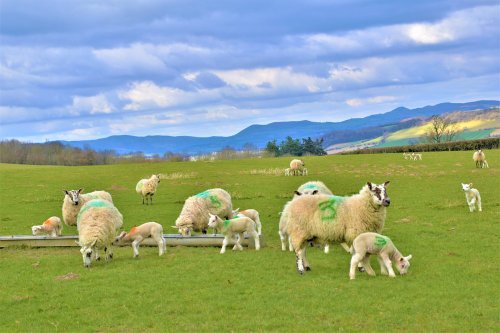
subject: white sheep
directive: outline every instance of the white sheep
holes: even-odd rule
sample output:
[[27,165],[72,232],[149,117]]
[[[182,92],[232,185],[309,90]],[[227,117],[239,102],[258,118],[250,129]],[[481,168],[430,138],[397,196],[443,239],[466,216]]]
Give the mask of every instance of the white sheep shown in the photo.
[[285,171],[285,176],[289,176],[293,173],[292,172],[290,168],[286,168]]
[[403,156],[405,160],[408,160],[410,158],[411,160],[411,154],[404,152],[403,151]]
[[200,231],[205,235],[207,232],[208,224],[207,217],[209,213],[217,215],[225,219],[228,219],[232,217],[232,204],[230,194],[226,191],[216,187],[197,194],[186,199],[181,212],[175,223],[176,225],[171,227],[178,229],[179,233],[184,236],[190,236],[192,231]]
[[154,239],[158,245],[159,251],[159,256],[161,256],[165,253],[166,249],[166,241],[163,237],[163,228],[161,224],[154,222],[148,222],[132,228],[128,233],[124,231],[115,239],[114,244],[117,245],[121,245],[127,243],[132,242],[132,246],[134,255],[134,258],[139,256],[139,246],[143,240],[150,237]]
[[123,216],[111,202],[101,199],[95,199],[89,201],[83,206],[78,214],[77,221],[77,226],[79,239],[77,243],[81,248],[80,251],[82,255],[83,261],[85,267],[90,267],[93,252],[97,261],[99,260],[98,249],[103,247],[105,254],[106,262],[113,257],[111,245],[115,238],[117,230],[123,225]]
[[154,174],[148,179],[140,179],[136,186],[136,191],[142,198],[142,204],[144,204],[144,199],[146,199],[146,204],[148,204],[148,197],[151,205],[153,196],[155,193],[158,185],[160,181],[160,175],[158,174]]
[[83,189],[79,189],[77,190],[62,190],[65,194],[62,207],[62,216],[65,224],[69,226],[75,226],[77,223],[77,216],[79,212],[81,207],[87,202],[94,199],[101,199],[106,200],[113,203],[111,194],[105,191],[96,191],[88,193],[82,194]]
[[422,160],[422,154],[420,153],[412,153],[413,159],[416,160]]
[[294,193],[294,198],[301,195],[312,195],[319,194],[332,195],[331,191],[323,182],[319,181],[310,181],[301,185]]
[[293,201],[288,201],[285,205],[281,213],[279,223],[279,229],[278,231],[279,235],[282,245],[282,251],[286,251],[287,246],[287,242],[288,244],[289,251],[292,252],[293,250],[291,239],[289,236],[287,229],[288,217],[288,211],[287,206]]
[[62,236],[61,235],[63,227],[63,226],[60,218],[56,216],[52,216],[43,222],[42,225],[38,225],[32,226],[32,234],[35,235],[47,234],[52,237]]
[[397,269],[401,275],[405,275],[409,271],[411,255],[405,257],[401,254],[388,237],[372,232],[366,232],[357,236],[353,242],[353,255],[351,259],[350,266],[349,276],[351,280],[355,279],[356,266],[361,262],[368,275],[372,276],[376,275],[370,264],[369,258],[371,254],[376,254],[380,265],[382,275],[388,275],[391,277],[396,277],[392,265],[393,261],[396,265]]
[[305,167],[305,164],[303,160],[295,159],[293,159],[290,163],[290,169],[293,175],[298,175],[300,174],[303,167]]
[[258,211],[254,209],[248,209],[240,211],[239,212],[239,208],[235,209],[237,210],[233,210],[233,217],[241,217],[245,216],[250,218],[255,222],[257,229],[258,235],[261,236],[262,232],[262,225],[260,220],[260,216]]
[[297,270],[301,275],[306,270],[311,270],[305,254],[307,242],[311,240],[317,240],[321,243],[336,242],[340,243],[344,242],[350,245],[357,236],[364,232],[382,232],[386,217],[386,207],[390,205],[390,199],[387,194],[386,188],[389,182],[379,185],[368,182],[358,194],[348,197],[331,196],[319,194],[315,195],[300,196],[289,203],[283,213],[287,215],[287,230],[297,257]]
[[485,155],[483,151],[480,148],[479,150],[474,152],[473,157],[474,162],[475,160],[476,168],[483,168],[485,167],[484,163],[485,159]]
[[475,206],[477,203],[478,211],[482,212],[481,198],[480,194],[478,190],[474,188],[472,188],[473,184],[472,183],[468,184],[461,183],[463,192],[464,191],[467,203],[469,207],[470,212],[472,212],[475,210]]
[[209,214],[208,225],[209,227],[214,228],[221,230],[225,237],[224,238],[222,247],[220,252],[221,254],[225,253],[226,247],[230,239],[232,239],[238,235],[235,246],[234,244],[233,250],[239,249],[240,251],[244,249],[243,248],[240,242],[244,237],[244,233],[246,233],[255,240],[255,249],[258,250],[260,249],[260,242],[259,237],[256,231],[256,226],[254,221],[250,218],[245,216],[236,218],[223,220],[217,215]]

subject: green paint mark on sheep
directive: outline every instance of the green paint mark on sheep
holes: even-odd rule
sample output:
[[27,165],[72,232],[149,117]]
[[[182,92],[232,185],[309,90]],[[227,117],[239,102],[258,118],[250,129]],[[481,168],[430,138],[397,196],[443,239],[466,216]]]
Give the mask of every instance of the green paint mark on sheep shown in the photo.
[[78,214],[77,219],[77,223],[80,219],[81,215],[85,213],[88,209],[93,208],[109,208],[114,207],[113,204],[106,200],[98,199],[94,199],[90,201],[89,201],[83,206]]
[[210,192],[208,190],[203,192],[202,192],[195,195],[195,197],[200,198],[206,198],[210,196]]
[[346,199],[346,197],[336,196],[332,195],[329,199],[320,203],[319,204],[319,208],[322,212],[322,221],[325,222],[332,222],[334,219],[337,213],[337,208],[340,203]]
[[389,239],[386,237],[377,235],[375,238],[374,245],[378,247],[382,247],[386,245],[388,243]]
[[318,189],[318,186],[314,184],[309,184],[305,186],[304,185],[304,189]]
[[216,208],[220,208],[222,205],[216,196],[212,195],[210,196],[209,197],[209,198],[211,202]]

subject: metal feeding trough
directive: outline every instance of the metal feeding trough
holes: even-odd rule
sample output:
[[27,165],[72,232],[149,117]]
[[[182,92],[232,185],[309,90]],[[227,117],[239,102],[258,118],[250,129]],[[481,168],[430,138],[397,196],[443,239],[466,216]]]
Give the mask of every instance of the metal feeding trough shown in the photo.
[[[78,235],[53,237],[45,236],[17,235],[11,236],[0,236],[0,248],[12,246],[45,247],[77,247]],[[163,236],[166,241],[167,246],[210,246],[221,247],[224,236],[220,234],[212,235],[195,235],[188,237],[184,237],[178,234],[164,234]],[[253,239],[245,238],[242,242],[242,246],[247,246],[254,249],[255,245]],[[157,246],[154,240],[149,238],[141,242],[141,246]],[[264,245],[264,241],[263,236],[260,236],[260,244],[262,248]],[[230,240],[229,245],[234,245],[234,240]],[[131,245],[123,245],[127,247]]]

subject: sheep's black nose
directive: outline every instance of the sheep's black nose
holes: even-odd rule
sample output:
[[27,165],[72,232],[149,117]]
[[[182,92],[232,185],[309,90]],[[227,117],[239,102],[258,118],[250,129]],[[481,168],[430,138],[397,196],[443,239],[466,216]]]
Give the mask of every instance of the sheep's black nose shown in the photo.
[[385,198],[383,202],[384,206],[389,206],[391,202],[390,198]]

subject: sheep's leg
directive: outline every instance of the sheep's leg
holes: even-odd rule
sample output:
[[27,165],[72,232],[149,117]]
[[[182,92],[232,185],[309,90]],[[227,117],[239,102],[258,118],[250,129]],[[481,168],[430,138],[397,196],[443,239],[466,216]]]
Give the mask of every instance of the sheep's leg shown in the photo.
[[351,259],[350,266],[349,276],[351,280],[355,279],[355,276],[356,268],[361,261],[363,260],[364,254],[360,253],[357,253],[353,255]]
[[324,248],[324,253],[326,254],[330,253],[329,252],[330,247],[328,243],[325,243]]
[[133,253],[133,257],[135,258],[139,256],[139,246],[141,242],[142,242],[144,238],[142,236],[138,236],[132,243]]
[[258,233],[255,231],[251,231],[253,232],[249,235],[252,237],[253,237],[255,244],[255,248],[257,251],[260,250],[260,241]]
[[150,194],[150,203],[152,206],[153,203],[153,199],[152,201],[154,193],[152,194]]
[[288,235],[289,251],[292,252],[294,251],[292,243],[292,239],[291,239],[290,235]]
[[107,261],[111,260],[113,257],[113,253],[111,245],[109,245],[107,257]]
[[159,256],[163,255],[165,251],[166,245],[165,246],[165,241],[161,234],[159,235],[155,235],[152,237],[156,242],[158,246],[159,250]]
[[257,225],[257,231],[259,236],[261,236],[262,232],[262,226],[260,220],[261,219],[257,219],[256,223]]
[[229,240],[229,236],[227,235],[226,235],[223,240],[222,248],[221,249],[220,254],[224,254],[226,250],[226,246],[227,246]]
[[282,230],[278,231],[280,238],[282,247],[282,251],[286,251],[286,239],[287,237],[285,233],[284,233],[280,231]]
[[478,211],[482,212],[480,211],[482,211],[481,199],[479,196],[477,199]]
[[388,275],[388,273],[387,269],[383,260],[380,256],[377,256],[377,259],[379,263],[381,271],[381,275]]
[[389,257],[385,256],[383,256],[382,259],[388,272],[390,277],[395,277],[395,274],[392,265],[392,263]]
[[343,242],[342,244],[341,242],[341,246],[345,249],[344,250],[347,252],[351,254],[352,254],[352,247],[350,247],[346,244],[348,243]]
[[238,236],[238,238],[236,242],[237,248],[241,251],[243,251],[243,245],[242,247],[241,242],[244,238],[244,234],[242,233],[241,232]]
[[365,269],[366,273],[371,276],[375,276],[376,275],[372,267],[371,266],[370,262],[370,258],[369,254],[366,254],[362,261],[362,264]]
[[95,254],[95,259],[96,261],[100,261],[100,258],[99,253],[97,248],[94,248],[93,251]]
[[296,260],[297,270],[299,274],[303,275],[305,270],[304,261],[306,260],[304,260],[305,244],[303,244],[299,249],[295,251],[296,253]]

